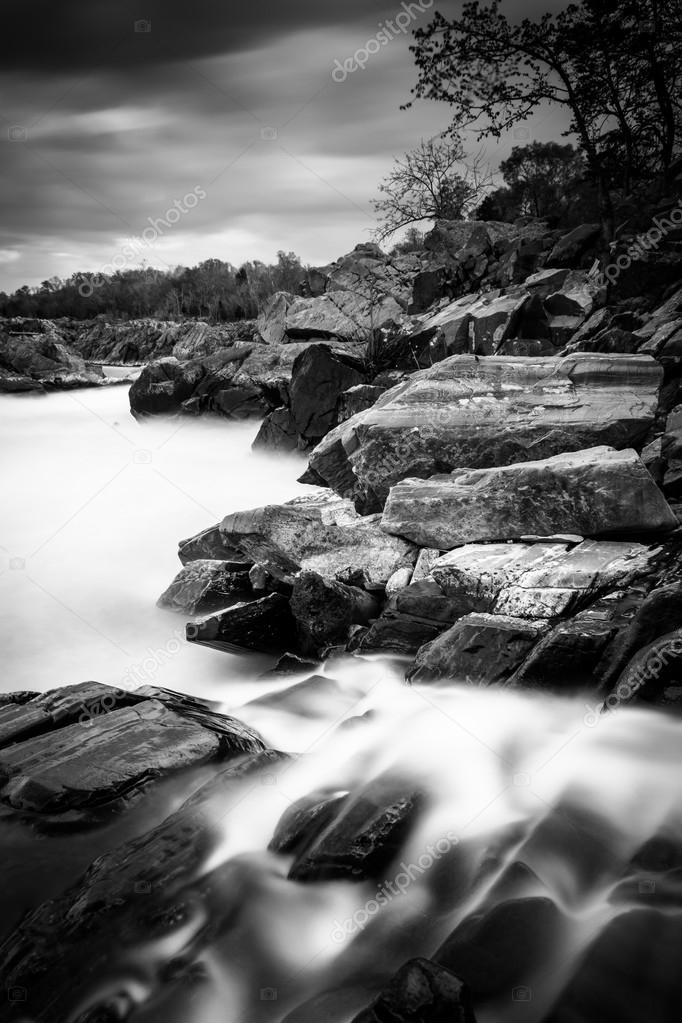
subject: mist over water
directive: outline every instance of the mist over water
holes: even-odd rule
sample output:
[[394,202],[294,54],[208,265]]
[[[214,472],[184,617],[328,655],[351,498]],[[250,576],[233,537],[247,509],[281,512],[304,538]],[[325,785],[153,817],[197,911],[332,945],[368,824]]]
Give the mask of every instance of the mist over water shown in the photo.
[[113,684],[159,684],[216,699],[225,698],[227,686],[235,697],[241,677],[257,674],[258,660],[195,647],[184,642],[184,617],[155,608],[155,601],[180,568],[176,543],[215,523],[230,511],[287,500],[311,489],[295,483],[304,466],[298,457],[256,455],[249,449],[259,425],[206,418],[157,419],[138,424],[129,413],[127,386],[114,386],[39,396],[0,396],[0,475],[3,493],[0,521],[0,635],[4,669],[0,690],[43,689],[90,679]]

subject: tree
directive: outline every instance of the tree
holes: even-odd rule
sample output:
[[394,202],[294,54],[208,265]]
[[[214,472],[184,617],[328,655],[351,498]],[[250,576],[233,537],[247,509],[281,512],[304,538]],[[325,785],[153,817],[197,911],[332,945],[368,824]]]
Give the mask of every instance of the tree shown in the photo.
[[419,73],[414,95],[448,103],[454,110],[451,132],[472,128],[480,138],[497,137],[526,120],[540,104],[548,103],[565,108],[571,117],[567,133],[575,136],[586,161],[587,171],[596,185],[605,235],[612,237],[614,224],[612,193],[615,188],[629,193],[633,183],[658,174],[666,185],[679,138],[679,81],[682,56],[679,0],[583,0],[556,14],[544,13],[538,19],[512,23],[500,10],[500,0],[494,0],[485,7],[475,0],[464,4],[460,19],[449,21],[438,12],[429,26],[416,32],[413,50]]
[[544,143],[536,142],[528,146],[514,146],[509,158],[500,164],[500,170],[518,208],[518,215],[559,219],[567,204],[571,201],[573,189],[581,184],[586,171],[584,159],[571,144],[561,145],[555,142]]
[[464,164],[464,152],[461,138],[422,141],[418,148],[407,153],[402,160],[396,159],[394,168],[378,187],[384,198],[372,201],[380,222],[376,235],[380,242],[404,227],[426,221],[463,219],[480,198],[490,177],[479,157],[471,167]]

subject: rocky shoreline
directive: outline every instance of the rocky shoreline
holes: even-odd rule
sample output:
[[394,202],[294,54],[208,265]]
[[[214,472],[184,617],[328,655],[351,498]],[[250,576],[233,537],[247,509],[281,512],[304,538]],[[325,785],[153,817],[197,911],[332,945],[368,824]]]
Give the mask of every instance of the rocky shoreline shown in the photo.
[[[507,224],[437,224],[424,252],[391,259],[369,244],[309,277],[306,296],[276,295],[256,324],[53,327],[43,321],[3,335],[0,348],[0,389],[11,391],[101,384],[90,362],[149,361],[129,392],[133,415],[205,413],[263,419],[254,447],[305,452],[310,496],[231,514],[178,545],[182,568],[158,604],[186,616],[188,641],[220,650],[242,649],[277,656],[280,677],[293,682],[264,702],[305,706],[332,678],[314,674],[345,656],[398,658],[408,683],[438,690],[457,685],[588,697],[599,716],[626,705],[678,714],[682,705],[682,260],[677,239],[607,288],[595,269],[599,233],[589,224],[562,238],[539,223]],[[90,1004],[88,992],[105,965],[110,932],[138,940],[151,933],[170,937],[197,912],[204,922],[173,961],[169,983],[189,983],[202,952],[227,928],[229,863],[198,872],[218,847],[215,807],[297,762],[297,755],[270,748],[256,730],[203,701],[151,686],[130,693],[90,681],[41,694],[13,693],[0,703],[0,813],[42,834],[101,827],[166,778],[209,767],[211,776],[161,822],[105,852],[65,892],[29,913],[5,939],[0,956],[7,989],[26,992],[6,1018],[87,1023],[129,1017],[131,1001]],[[483,891],[476,910],[449,927],[435,913],[423,936],[429,958],[402,955],[403,967],[378,970],[372,992],[363,987],[336,1015],[344,976],[317,1001],[290,1007],[289,1023],[344,1019],[358,1022],[457,1019],[471,1023],[536,970],[553,970],[569,917],[533,866],[533,849],[569,843],[583,866],[593,851],[579,846],[601,827],[568,805],[526,834],[508,828],[497,850],[488,845],[481,860],[454,849],[446,863],[461,889],[443,899],[448,911]],[[313,790],[292,802],[271,835],[269,851],[285,860],[288,882],[381,881],[395,866],[429,798],[415,780],[387,770],[344,791]],[[661,954],[679,939],[679,916],[665,916],[679,901],[680,846],[669,840],[663,857],[638,848],[613,883],[634,886],[656,872],[658,898],[607,923],[543,1017],[549,1023],[598,1018],[590,972],[622,949],[621,973],[637,975],[638,950],[644,941]]]

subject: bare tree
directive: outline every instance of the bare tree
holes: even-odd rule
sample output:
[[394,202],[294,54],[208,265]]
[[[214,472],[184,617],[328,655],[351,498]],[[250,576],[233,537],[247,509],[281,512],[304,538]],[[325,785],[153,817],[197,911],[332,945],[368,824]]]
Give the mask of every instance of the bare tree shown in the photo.
[[480,153],[471,164],[466,164],[461,139],[455,138],[422,140],[419,147],[407,153],[404,158],[395,160],[394,168],[378,187],[384,198],[372,201],[379,220],[376,237],[382,241],[403,227],[424,221],[447,220],[462,220],[481,201],[492,180],[492,175]]

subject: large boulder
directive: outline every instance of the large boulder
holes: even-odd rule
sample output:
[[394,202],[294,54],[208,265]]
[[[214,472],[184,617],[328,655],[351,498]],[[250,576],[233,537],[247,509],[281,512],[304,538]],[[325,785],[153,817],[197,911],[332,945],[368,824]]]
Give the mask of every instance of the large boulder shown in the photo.
[[631,449],[620,451],[602,446],[581,451],[558,455],[542,460],[478,470],[457,470],[447,476],[434,476],[427,480],[406,479],[392,487],[382,516],[382,528],[393,535],[401,535],[423,546],[449,550],[462,544],[518,538],[530,534],[545,536],[561,533],[595,537],[622,534],[671,531],[677,527],[677,519],[635,451]]
[[282,505],[275,505],[229,514],[221,523],[220,532],[226,542],[266,568],[275,578],[290,579],[302,570],[314,571],[326,577],[372,589],[382,589],[390,577],[398,568],[413,564],[416,557],[416,548],[408,542],[388,535],[380,528],[379,516],[360,517],[351,503],[326,492],[315,496],[295,499]]
[[236,602],[250,592],[249,573],[247,564],[235,569],[228,562],[212,560],[195,560],[183,568],[176,576],[170,585],[157,600],[157,606],[166,609],[186,613],[191,615],[208,613]]
[[367,512],[380,510],[392,485],[407,477],[425,478],[460,467],[483,468],[539,459],[600,444],[628,447],[642,441],[654,420],[663,370],[648,356],[616,356],[588,354],[562,358],[543,358],[454,356],[415,374],[380,397],[375,405],[333,429],[311,454],[310,467],[316,478]]
[[297,623],[301,646],[305,654],[315,654],[323,652],[328,646],[347,642],[352,625],[364,625],[379,614],[379,606],[375,598],[364,590],[354,586],[350,586],[333,579],[326,579],[316,572],[303,571],[295,578],[290,604],[291,611]]
[[297,357],[293,365],[290,389],[290,411],[292,424],[299,436],[309,442],[316,442],[327,434],[339,421],[339,404],[342,393],[350,388],[365,383],[365,378],[362,361],[358,359],[320,344],[310,346]]
[[274,654],[297,649],[296,624],[291,612],[287,597],[279,593],[271,593],[259,599],[238,603],[215,615],[187,625],[186,636],[188,641],[219,650],[230,652],[245,650]]
[[584,224],[573,229],[558,240],[550,252],[547,261],[547,266],[561,268],[578,268],[593,262],[596,255],[601,231],[600,224]]

